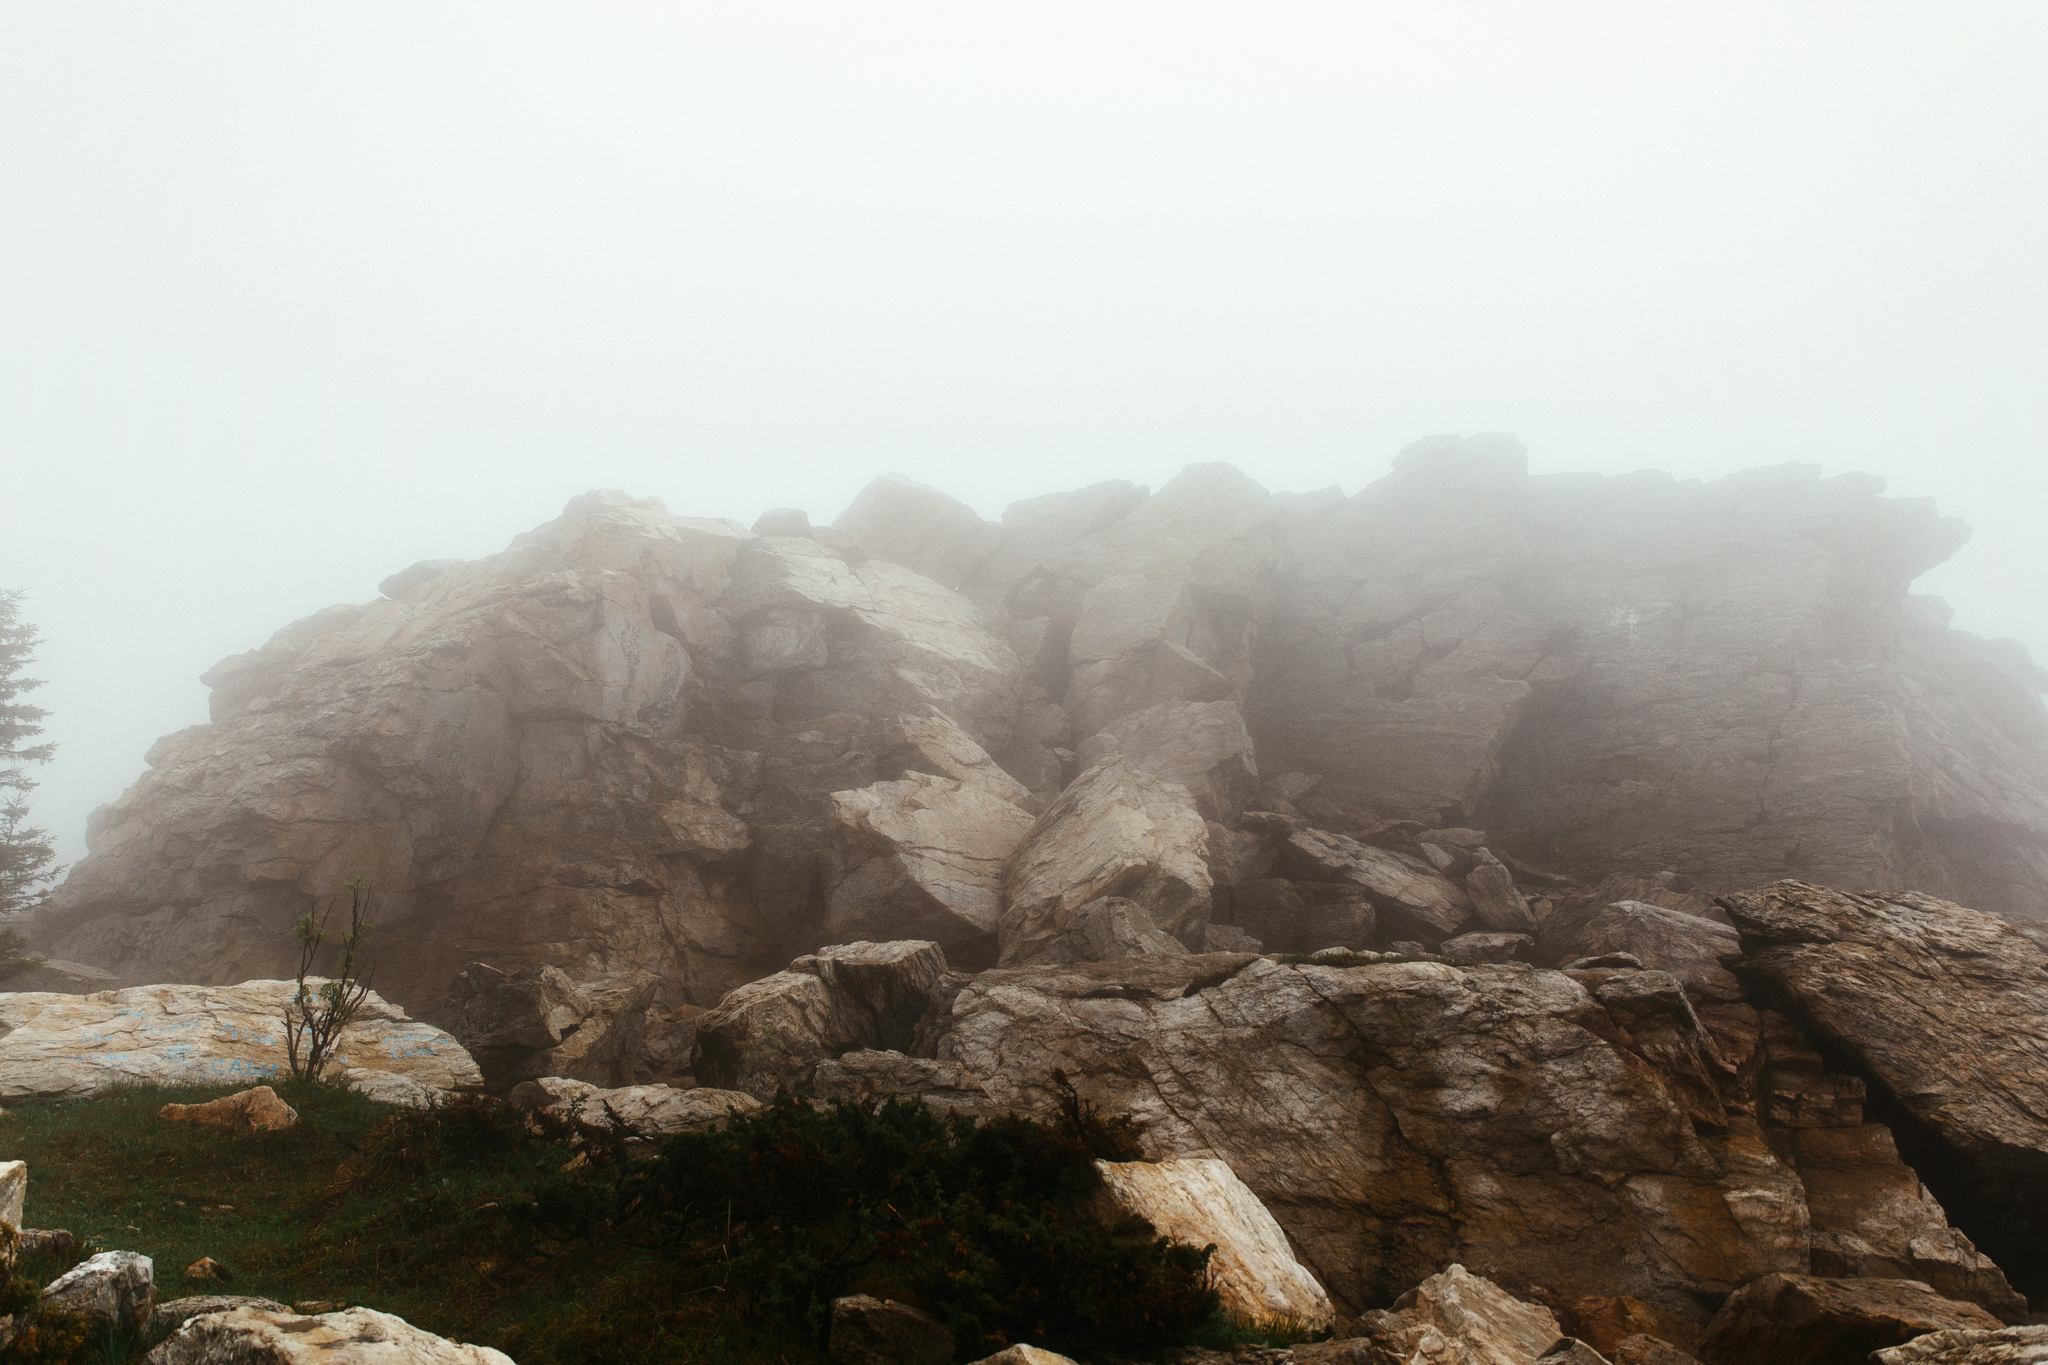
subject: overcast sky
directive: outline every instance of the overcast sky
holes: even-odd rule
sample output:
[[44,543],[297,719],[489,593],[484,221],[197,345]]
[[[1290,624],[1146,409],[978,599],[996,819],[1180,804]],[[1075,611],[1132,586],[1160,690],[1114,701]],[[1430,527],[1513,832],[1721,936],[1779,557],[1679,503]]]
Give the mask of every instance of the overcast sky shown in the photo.
[[430,4],[0,3],[0,585],[27,588],[58,751],[34,807],[76,858],[87,811],[125,788],[154,737],[206,718],[199,672],[325,604],[371,599],[381,577],[420,558],[490,554],[590,486],[661,496],[673,511],[751,519],[774,504],[832,517],[871,476],[894,469],[955,492],[992,518],[1012,499],[1119,475],[1156,486],[1189,460],[1229,459],[1274,490],[1367,484],[1408,440],[1431,432],[1516,431],[1538,471],[1663,469],[1697,478],[1790,459],[1873,472],[1971,522],[1976,539],[1920,585],[1953,601],[1959,626],[2048,649],[2048,78],[2048,5],[2026,3],[1198,3]]

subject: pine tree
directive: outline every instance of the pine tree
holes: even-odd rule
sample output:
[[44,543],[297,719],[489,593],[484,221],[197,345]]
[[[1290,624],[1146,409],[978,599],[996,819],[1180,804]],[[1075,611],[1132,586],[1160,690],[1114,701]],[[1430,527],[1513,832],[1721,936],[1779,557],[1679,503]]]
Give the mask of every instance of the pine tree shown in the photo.
[[47,830],[28,825],[27,793],[37,785],[25,772],[24,764],[49,762],[55,745],[26,743],[41,733],[46,710],[18,700],[22,695],[42,685],[41,680],[19,676],[41,641],[33,626],[20,620],[21,591],[0,589],[0,914],[16,913],[35,907],[60,869],[53,866],[55,851]]

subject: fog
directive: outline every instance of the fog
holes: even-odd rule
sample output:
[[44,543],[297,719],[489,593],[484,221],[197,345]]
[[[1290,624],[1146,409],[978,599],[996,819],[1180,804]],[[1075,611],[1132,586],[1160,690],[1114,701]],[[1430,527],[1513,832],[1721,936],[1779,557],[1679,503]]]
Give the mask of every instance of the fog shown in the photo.
[[1918,587],[1950,598],[1960,627],[2048,649],[2048,317],[2047,10],[2036,4],[901,4],[0,5],[0,585],[28,589],[57,755],[33,805],[75,859],[87,812],[132,781],[153,738],[206,718],[200,671],[326,604],[370,599],[383,576],[420,558],[490,554],[590,486],[661,496],[673,512],[751,519],[780,504],[829,520],[873,475],[897,469],[997,515],[1012,499],[1117,476],[1157,486],[1190,460],[1229,460],[1275,491],[1366,485],[1404,443],[1431,432],[1516,431],[1538,471],[1663,469],[1693,479],[1791,459],[1873,472],[1974,525],[1974,541]]

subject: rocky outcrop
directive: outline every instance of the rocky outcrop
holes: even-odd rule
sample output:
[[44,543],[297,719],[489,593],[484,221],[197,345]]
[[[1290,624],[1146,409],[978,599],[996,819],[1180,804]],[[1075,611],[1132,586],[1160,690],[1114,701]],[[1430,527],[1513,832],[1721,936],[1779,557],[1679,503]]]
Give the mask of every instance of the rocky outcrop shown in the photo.
[[861,943],[829,947],[793,961],[786,970],[736,990],[700,1020],[697,1074],[705,1084],[771,1099],[781,1090],[806,1091],[821,1062],[860,1050],[901,1050],[909,1045],[946,968],[944,954],[934,942]]
[[[1672,1070],[1696,1062],[1636,1041],[1648,1005],[1634,998],[1609,1007],[1569,975],[1510,965],[1459,968],[1430,961],[1327,968],[1221,954],[989,972],[968,980],[927,1026],[924,1049],[973,1073],[999,1105],[1047,1114],[1057,1110],[1052,1071],[1062,1069],[1095,1102],[1138,1119],[1150,1157],[1214,1156],[1226,1161],[1272,1212],[1305,1265],[1347,1315],[1387,1301],[1455,1259],[1507,1284],[1543,1285],[1558,1293],[1631,1294],[1682,1315],[1762,1274],[1808,1268],[1808,1218],[1797,1175],[1776,1157],[1756,1125],[1724,1114],[1719,1132],[1698,1121],[1697,1076]],[[1673,1010],[1685,1000],[1672,981]]]
[[216,1365],[220,1362],[262,1362],[266,1365],[306,1365],[351,1358],[377,1361],[381,1365],[513,1365],[510,1357],[494,1349],[453,1342],[414,1327],[401,1318],[362,1307],[315,1315],[301,1315],[250,1306],[193,1316],[148,1354],[143,1365]]
[[[84,995],[0,993],[0,1099],[82,1098],[122,1084],[209,1084],[274,1080],[289,1073],[282,1021],[285,1004],[296,988],[292,981],[252,981],[229,987],[150,986]],[[436,1094],[481,1085],[482,1075],[466,1051],[449,1034],[411,1018],[375,992],[368,993],[359,1016],[340,1033],[332,1061],[352,1088],[372,1093],[390,1083]]]
[[1214,1248],[1207,1268],[1225,1314],[1233,1321],[1246,1324],[1282,1322],[1321,1331],[1332,1326],[1336,1312],[1321,1285],[1297,1262],[1278,1223],[1224,1161],[1212,1159],[1184,1159],[1161,1162],[1097,1162],[1107,1203],[1116,1215],[1141,1219],[1161,1235],[1192,1246]]
[[1680,980],[1696,1003],[1740,1000],[1743,989],[1721,960],[1739,955],[1740,944],[1734,929],[1701,916],[1641,901],[1625,900],[1604,904],[1590,900],[1581,905],[1560,910],[1545,921],[1536,946],[1539,960],[1560,965],[1577,959],[1612,952],[1628,953],[1644,966],[1668,972]]
[[1771,1275],[1746,1286],[1726,1301],[1701,1341],[1698,1354],[1704,1365],[1751,1365],[1762,1360],[1784,1365],[1861,1365],[1875,1352],[1935,1331],[1954,1328],[1996,1329],[2001,1325],[1980,1307],[1943,1298],[1925,1284],[1914,1280],[1837,1280],[1795,1275]]
[[1742,976],[1805,1024],[1816,1044],[1870,1084],[1890,1114],[1941,1155],[1922,1167],[1952,1212],[1960,1208],[2002,1255],[2038,1243],[2048,1180],[2048,952],[2001,919],[1917,894],[1853,895],[1801,882],[1782,882],[1722,899],[1743,939]]

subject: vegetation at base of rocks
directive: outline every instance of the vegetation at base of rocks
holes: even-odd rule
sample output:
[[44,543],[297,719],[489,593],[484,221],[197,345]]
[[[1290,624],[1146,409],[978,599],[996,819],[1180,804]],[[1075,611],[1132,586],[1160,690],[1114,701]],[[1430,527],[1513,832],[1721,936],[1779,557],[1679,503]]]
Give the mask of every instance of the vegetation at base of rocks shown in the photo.
[[[236,1134],[157,1120],[164,1102],[199,1103],[225,1092],[197,1087],[135,1087],[84,1100],[18,1102],[0,1117],[6,1152],[30,1165],[29,1223],[74,1231],[80,1257],[108,1248],[141,1251],[156,1262],[159,1299],[211,1292],[364,1304],[454,1339],[499,1347],[523,1365],[600,1361],[812,1365],[823,1360],[820,1308],[838,1293],[869,1292],[918,1304],[953,1324],[970,1361],[1013,1339],[1081,1353],[1264,1339],[1223,1323],[1205,1276],[1206,1251],[1162,1242],[1140,1223],[1108,1229],[1093,1216],[1094,1156],[1134,1157],[1129,1123],[1098,1115],[1076,1096],[1056,1123],[944,1121],[916,1102],[867,1107],[786,1099],[722,1129],[647,1145],[576,1119],[518,1115],[498,1100],[468,1095],[426,1112],[381,1106],[334,1083],[283,1080],[275,1088],[302,1116],[290,1130]],[[26,1360],[137,1361],[148,1343],[73,1342],[48,1330]],[[179,1271],[205,1255],[228,1266],[232,1283],[182,1282]],[[31,1290],[69,1267],[24,1266]]]
[[567,1175],[519,1213],[538,1236],[550,1239],[622,1239],[666,1252],[684,1277],[823,1340],[833,1298],[863,1292],[920,1306],[946,1322],[964,1351],[979,1356],[1020,1340],[1057,1350],[1140,1349],[1188,1340],[1216,1315],[1217,1299],[1207,1279],[1208,1249],[1174,1244],[1135,1220],[1107,1227],[1090,1202],[1100,1182],[1093,1161],[1102,1146],[1118,1158],[1135,1155],[1127,1132],[1077,1106],[1058,1124],[1005,1116],[982,1123],[936,1117],[921,1101],[820,1105],[785,1096],[766,1109],[712,1131],[670,1137],[654,1161],[636,1166],[613,1155]]
[[332,900],[319,909],[318,918],[309,911],[293,928],[299,951],[296,988],[285,1009],[284,1020],[289,1071],[296,1078],[318,1081],[342,1032],[360,1012],[369,993],[369,978],[361,972],[360,956],[371,926],[365,918],[372,898],[367,883],[359,877],[346,884],[350,897],[348,928],[338,941],[338,959],[332,978],[315,987],[307,983],[327,938],[327,926],[336,905]]
[[[40,734],[47,710],[19,701],[21,695],[43,685],[41,680],[21,677],[21,670],[33,661],[33,649],[41,641],[33,626],[20,621],[21,590],[0,590],[0,915],[34,909],[61,869],[54,866],[55,851],[47,830],[28,825],[26,794],[38,784],[26,776],[23,764],[49,762],[55,745],[24,743]],[[15,972],[36,964],[32,962],[16,967]]]

